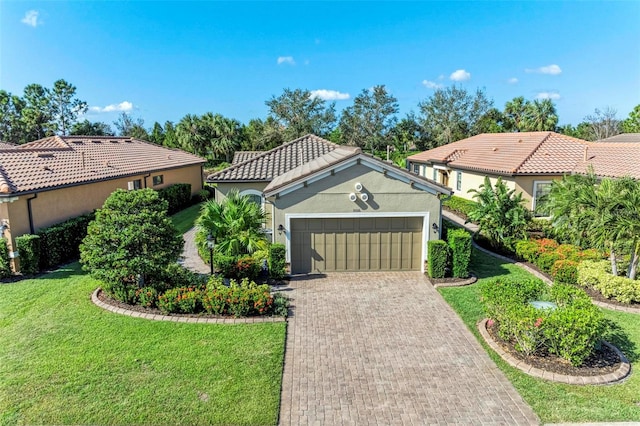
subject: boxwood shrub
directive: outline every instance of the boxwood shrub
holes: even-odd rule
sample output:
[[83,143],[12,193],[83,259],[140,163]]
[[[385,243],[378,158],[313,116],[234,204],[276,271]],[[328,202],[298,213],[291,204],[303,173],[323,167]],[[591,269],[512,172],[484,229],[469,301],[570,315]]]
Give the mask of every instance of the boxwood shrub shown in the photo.
[[467,278],[469,275],[469,265],[471,257],[472,238],[470,233],[463,229],[453,229],[448,232],[448,244],[451,250],[452,266],[452,275],[456,278]]
[[0,238],[0,278],[6,278],[11,276],[12,272],[10,264],[9,250],[8,249],[7,240],[4,238]]
[[269,257],[268,261],[269,269],[269,276],[274,279],[278,280],[283,279],[286,274],[286,250],[284,244],[275,243],[270,246],[269,251]]
[[[526,355],[550,353],[566,359],[573,365],[580,366],[598,345],[607,328],[603,313],[591,301],[588,295],[582,290],[573,286],[558,284],[549,287],[540,280],[529,280],[521,281],[499,278],[483,283],[480,288],[485,311],[488,317],[495,322],[499,336],[503,339],[512,343],[517,350]],[[553,302],[558,306],[554,309],[539,309],[529,303],[534,300],[543,300]]]
[[591,288],[597,290],[606,298],[613,298],[623,303],[640,303],[640,280],[633,280],[626,277],[615,276],[608,272],[609,262],[604,259],[599,261],[584,261],[579,264],[577,268],[577,283],[581,286]]
[[158,195],[164,200],[168,201],[168,214],[171,215],[189,206],[191,202],[191,185],[187,183],[177,183],[158,190]]
[[59,265],[79,258],[79,247],[83,240],[87,234],[87,228],[89,224],[95,217],[95,213],[88,213],[65,221],[40,230],[37,233],[40,237],[41,254],[40,259],[40,269],[49,269]]
[[448,262],[449,252],[449,248],[446,242],[442,240],[430,240],[428,243],[428,273],[431,278],[445,278]]
[[465,219],[467,219],[470,212],[477,208],[477,202],[460,197],[452,196],[443,202],[443,206],[449,210],[456,213],[460,214]]
[[40,236],[31,234],[25,234],[15,239],[17,249],[19,253],[20,270],[23,274],[28,275],[37,273],[40,269]]

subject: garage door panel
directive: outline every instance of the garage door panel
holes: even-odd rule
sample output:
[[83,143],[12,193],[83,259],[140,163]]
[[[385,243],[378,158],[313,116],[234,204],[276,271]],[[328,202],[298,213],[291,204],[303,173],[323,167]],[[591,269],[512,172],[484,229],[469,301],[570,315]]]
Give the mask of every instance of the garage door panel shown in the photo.
[[423,219],[419,217],[377,217],[373,218],[331,218],[291,219],[291,260],[292,272],[297,273],[342,271],[411,270],[421,270],[422,242],[422,227]]

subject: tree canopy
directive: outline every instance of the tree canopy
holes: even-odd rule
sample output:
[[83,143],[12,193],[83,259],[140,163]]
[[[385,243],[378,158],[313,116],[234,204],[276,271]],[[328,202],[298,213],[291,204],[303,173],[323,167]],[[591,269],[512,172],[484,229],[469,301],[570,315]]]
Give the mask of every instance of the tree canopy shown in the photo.
[[280,96],[276,97],[274,96],[265,102],[269,109],[268,116],[280,125],[285,140],[288,141],[311,133],[320,136],[325,136],[332,130],[336,120],[335,107],[334,103],[329,104],[324,100],[319,97],[315,96],[308,90],[297,89],[293,90],[286,88]]

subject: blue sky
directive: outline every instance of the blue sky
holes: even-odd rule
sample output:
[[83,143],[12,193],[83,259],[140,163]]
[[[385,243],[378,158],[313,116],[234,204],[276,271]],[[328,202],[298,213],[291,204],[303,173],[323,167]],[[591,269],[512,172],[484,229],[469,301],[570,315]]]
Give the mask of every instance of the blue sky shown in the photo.
[[19,95],[27,84],[36,83],[49,87],[60,77],[76,85],[78,96],[92,107],[86,118],[111,124],[121,109],[143,119],[148,128],[156,121],[178,121],[186,114],[218,113],[243,121],[267,115],[266,100],[288,88],[308,89],[335,101],[338,111],[350,104],[358,92],[383,83],[398,100],[402,114],[418,109],[418,103],[431,95],[435,87],[457,84],[471,90],[482,87],[500,110],[506,101],[520,95],[526,98],[551,97],[557,105],[561,124],[576,124],[597,108],[612,107],[622,119],[640,102],[640,1],[604,2],[288,2],[48,1],[40,2],[3,0],[0,4],[0,88]]

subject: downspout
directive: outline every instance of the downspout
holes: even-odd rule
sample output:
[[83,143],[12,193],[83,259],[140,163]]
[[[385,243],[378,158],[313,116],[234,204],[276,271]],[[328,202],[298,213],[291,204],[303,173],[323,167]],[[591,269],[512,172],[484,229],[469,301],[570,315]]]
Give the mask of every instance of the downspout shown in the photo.
[[149,174],[143,176],[144,184],[144,188],[145,188],[149,187],[147,185],[147,178],[151,176],[151,173],[147,173]]
[[31,202],[32,200],[37,198],[39,193],[35,193],[32,197],[27,199],[28,217],[29,221],[30,231],[31,234],[35,234],[35,230],[33,220],[32,207]]

